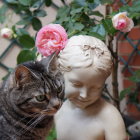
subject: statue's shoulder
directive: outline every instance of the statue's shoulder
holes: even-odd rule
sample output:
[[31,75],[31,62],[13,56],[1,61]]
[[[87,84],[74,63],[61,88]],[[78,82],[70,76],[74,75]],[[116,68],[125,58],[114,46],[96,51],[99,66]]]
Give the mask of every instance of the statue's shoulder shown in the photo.
[[[105,118],[107,114],[107,118],[109,118],[117,115],[118,116],[119,115],[120,117],[120,112],[118,110],[114,105],[110,103],[105,101],[104,106],[102,110],[102,115],[105,115]],[[110,115],[109,116],[109,114],[110,114]]]
[[117,108],[113,105],[111,103],[105,102],[104,108],[103,109],[100,115],[101,120],[106,124],[108,124],[109,127],[109,123],[110,125],[116,127],[113,125],[117,125],[124,126],[124,123],[121,115]]
[[100,116],[101,121],[104,127],[106,136],[109,140],[111,139],[112,140],[112,139],[115,140],[124,140],[126,136],[126,134],[124,122],[120,112],[118,110],[115,106],[109,103],[106,103],[102,112]]

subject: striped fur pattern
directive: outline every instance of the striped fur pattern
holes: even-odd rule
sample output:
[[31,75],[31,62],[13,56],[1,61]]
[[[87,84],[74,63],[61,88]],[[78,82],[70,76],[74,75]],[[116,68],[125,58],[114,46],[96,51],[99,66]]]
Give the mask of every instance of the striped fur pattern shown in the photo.
[[61,74],[54,65],[54,56],[50,56],[50,58],[45,59],[39,62],[29,62],[19,65],[6,81],[5,81],[0,89],[0,140],[44,140],[53,124],[53,116],[57,111],[61,107],[64,93],[63,94],[64,88],[64,81]]

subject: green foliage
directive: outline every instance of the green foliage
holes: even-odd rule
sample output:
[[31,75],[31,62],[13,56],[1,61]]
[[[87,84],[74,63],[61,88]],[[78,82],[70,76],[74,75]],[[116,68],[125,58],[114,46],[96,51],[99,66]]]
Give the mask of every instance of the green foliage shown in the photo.
[[[115,35],[113,34],[117,31],[113,28],[112,22],[110,18],[106,18],[106,20],[103,15],[98,11],[93,10],[102,2],[99,0],[75,0],[69,5],[71,6],[65,6],[59,9],[55,23],[58,23],[65,27],[66,31],[67,30],[69,37],[76,34],[84,34],[94,36],[104,41],[107,34],[111,35]],[[97,20],[97,17],[99,17],[100,20]]]
[[31,4],[31,0],[19,0],[19,3],[22,5],[26,6],[30,6]]
[[50,131],[50,133],[46,140],[56,140],[56,132],[54,128]]
[[19,35],[18,40],[21,46],[23,46],[23,48],[29,48],[29,49],[34,47],[35,43],[34,39],[29,35],[25,34],[20,36]]
[[[58,12],[57,17],[55,23],[58,23],[65,27],[66,31],[67,30],[69,37],[76,34],[82,34],[91,35],[96,37],[102,40],[105,40],[105,36],[108,35],[106,34],[111,32],[107,32],[106,29],[103,25],[101,21],[105,17],[98,11],[93,11],[101,2],[98,0],[75,0],[69,5],[71,6],[65,6],[59,9]],[[100,22],[99,20],[98,22],[96,18],[97,16],[101,18]],[[112,24],[111,25],[112,27]]]
[[41,21],[37,18],[34,17],[31,22],[32,22],[32,26],[34,30],[38,31],[42,26],[42,25]]
[[50,6],[52,4],[52,0],[45,0],[45,4],[46,6]]
[[35,10],[34,12],[34,16],[39,17],[43,17],[47,16],[46,11],[42,10]]
[[127,88],[123,90],[120,92],[120,100],[122,100],[125,96],[126,98],[126,95],[130,94],[131,90],[131,88]]
[[140,70],[139,70],[135,72],[134,75],[129,78],[129,80],[135,83],[140,83]]
[[139,70],[135,72],[133,76],[129,77],[129,79],[133,84],[134,85],[130,87],[125,89],[120,92],[120,100],[121,100],[126,96],[130,97],[128,98],[128,102],[134,103],[135,105],[139,104],[138,98],[139,94],[140,86],[140,70]]
[[8,9],[7,5],[3,4],[0,9],[0,23],[4,23],[4,22],[6,18],[6,13]]
[[112,23],[111,19],[104,19],[103,18],[102,23],[105,29],[108,34],[113,35],[117,32],[114,28],[112,24]]
[[17,64],[18,64],[28,61],[37,59],[36,58],[36,52],[34,50],[24,49],[19,53],[19,55],[17,57]]
[[104,24],[98,24],[95,26],[90,28],[89,36],[90,35],[91,35],[96,37],[102,40],[105,40],[106,35],[106,31],[103,25]]

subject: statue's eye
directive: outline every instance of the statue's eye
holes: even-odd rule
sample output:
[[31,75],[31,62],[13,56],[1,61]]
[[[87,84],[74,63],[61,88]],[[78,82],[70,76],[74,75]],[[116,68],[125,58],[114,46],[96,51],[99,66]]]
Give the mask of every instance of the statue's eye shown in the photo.
[[44,95],[37,95],[39,96],[35,96],[36,100],[40,102],[44,101],[45,99],[46,101],[46,96]]

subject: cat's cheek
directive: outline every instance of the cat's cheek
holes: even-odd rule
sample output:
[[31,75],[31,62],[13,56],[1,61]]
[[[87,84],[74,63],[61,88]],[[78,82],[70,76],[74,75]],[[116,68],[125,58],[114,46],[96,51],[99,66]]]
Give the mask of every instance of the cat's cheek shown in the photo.
[[20,106],[19,107],[20,109],[27,113],[36,113],[40,111],[40,109],[33,107],[29,104],[28,103]]
[[42,110],[38,108],[28,107],[27,107],[23,109],[25,111],[23,112],[30,113],[40,113]]

